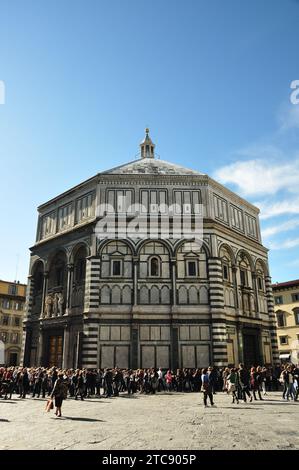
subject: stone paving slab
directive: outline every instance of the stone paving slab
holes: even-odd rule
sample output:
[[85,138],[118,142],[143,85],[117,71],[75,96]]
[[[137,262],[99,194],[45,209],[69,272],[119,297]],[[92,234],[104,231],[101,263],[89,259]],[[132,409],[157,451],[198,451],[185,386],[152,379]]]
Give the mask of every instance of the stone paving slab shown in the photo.
[[0,424],[1,434],[0,449],[38,449],[42,450],[67,449],[111,450],[150,449],[156,450],[235,449],[299,449],[299,402],[286,402],[281,399],[281,393],[274,392],[267,395],[264,401],[257,401],[235,405],[231,403],[231,397],[223,393],[216,393],[215,398],[216,408],[203,408],[201,393],[178,393],[168,394],[163,392],[156,395],[139,395],[129,396],[125,394],[119,397],[87,399],[83,402],[68,398],[62,405],[63,418],[56,418],[53,409],[50,413],[45,412],[46,399],[24,399],[0,400]]

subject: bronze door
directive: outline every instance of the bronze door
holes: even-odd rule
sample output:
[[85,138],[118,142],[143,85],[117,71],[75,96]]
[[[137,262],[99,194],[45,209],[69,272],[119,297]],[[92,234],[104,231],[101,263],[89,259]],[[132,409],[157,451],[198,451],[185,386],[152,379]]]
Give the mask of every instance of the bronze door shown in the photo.
[[50,336],[49,339],[49,367],[51,367],[55,366],[59,368],[63,367],[62,366],[63,343],[63,337],[61,336]]
[[255,335],[251,334],[244,334],[243,336],[244,352],[244,362],[247,367],[257,366],[259,361],[259,353],[258,349],[257,338]]

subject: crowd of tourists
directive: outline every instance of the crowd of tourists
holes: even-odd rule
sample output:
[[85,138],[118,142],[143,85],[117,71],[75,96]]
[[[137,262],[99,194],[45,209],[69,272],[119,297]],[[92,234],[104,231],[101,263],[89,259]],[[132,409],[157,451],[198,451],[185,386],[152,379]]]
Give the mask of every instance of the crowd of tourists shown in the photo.
[[137,393],[148,394],[154,394],[158,392],[203,392],[204,405],[208,407],[208,398],[212,406],[214,406],[214,395],[218,392],[225,392],[232,396],[232,402],[236,403],[262,399],[268,392],[281,390],[283,399],[297,401],[299,389],[299,366],[287,364],[276,367],[252,367],[248,369],[242,363],[237,367],[229,367],[223,368],[211,367],[203,369],[179,369],[175,371],[151,368],[134,370],[115,368],[97,369],[72,369],[62,370],[55,367],[49,368],[37,367],[33,368],[19,367],[0,367],[0,398],[11,398],[16,393],[21,400],[29,396],[33,398],[54,398],[58,405],[56,413],[60,416],[62,400],[68,397],[82,400],[93,397],[108,397],[117,396],[121,393],[133,394]]

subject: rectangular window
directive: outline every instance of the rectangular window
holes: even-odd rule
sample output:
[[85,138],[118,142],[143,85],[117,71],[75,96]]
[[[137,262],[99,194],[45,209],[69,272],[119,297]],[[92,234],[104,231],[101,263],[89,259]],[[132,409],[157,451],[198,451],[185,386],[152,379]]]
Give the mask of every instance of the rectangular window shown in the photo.
[[196,261],[187,261],[188,271],[188,276],[195,276],[197,275],[196,268]]
[[228,222],[227,205],[227,201],[219,197],[218,195],[214,194],[214,205],[215,217],[220,220],[227,223]]
[[276,305],[284,304],[283,303],[283,297],[281,296],[275,296],[274,299]]
[[9,316],[7,315],[3,315],[2,321],[2,325],[7,326],[9,323]]
[[11,307],[11,302],[8,300],[4,299],[2,302],[2,307],[5,309],[10,309]]
[[228,272],[228,266],[225,264],[223,264],[223,278],[224,280],[228,280],[229,279]]
[[142,204],[141,211],[143,213],[147,213],[148,211],[148,192],[146,191],[141,191],[141,206]]
[[94,215],[94,208],[93,199],[94,201],[93,193],[90,193],[82,197],[77,200],[76,213],[76,222],[78,223],[87,219]]
[[292,301],[294,302],[298,302],[299,300],[299,293],[295,293],[293,294],[292,295]]
[[281,336],[279,337],[280,341],[280,344],[283,345],[287,345],[288,343],[288,337],[286,336]]
[[243,215],[241,210],[236,207],[232,205],[231,206],[231,219],[232,227],[237,229],[241,231],[244,231],[243,219]]
[[9,285],[8,293],[12,295],[16,295],[17,293],[17,286],[16,284],[13,284]]
[[285,315],[282,313],[278,313],[277,316],[277,321],[278,327],[284,327],[285,325]]
[[15,326],[18,326],[16,327],[20,326],[20,317],[15,317],[14,321],[15,319]]
[[200,200],[200,195],[199,191],[194,191],[192,192],[192,196],[193,202],[192,200],[193,206],[193,212],[196,214],[200,214],[201,212],[201,207],[200,209],[199,205],[201,201]]
[[132,191],[130,190],[126,190],[125,193],[125,208],[124,208],[127,213],[131,213],[132,211],[132,207],[131,207],[133,202],[132,199]]
[[64,206],[60,208],[59,207],[58,216],[58,223],[59,229],[60,231],[65,229],[71,226],[71,211],[72,207],[71,204],[68,204]]
[[115,203],[114,199],[115,191],[113,190],[108,190],[107,195],[107,212],[110,213],[114,213],[115,211]]
[[41,237],[42,239],[54,234],[56,230],[56,213],[57,212],[53,211],[52,212],[42,217],[41,232]]
[[296,311],[294,311],[295,323],[297,325],[299,325],[299,311],[297,309],[293,309]]
[[107,192],[106,205],[107,209],[106,209],[108,213],[129,213],[133,210],[131,207],[133,203],[133,194],[132,190],[113,190],[109,189]]
[[191,206],[191,195],[189,191],[184,191],[183,194],[183,213],[186,214],[190,214],[192,209]]
[[167,212],[166,203],[167,205],[166,195],[166,191],[159,191],[159,203],[160,213],[165,213]]
[[19,339],[19,334],[17,333],[12,333],[11,336],[11,341],[13,344],[17,344]]
[[258,289],[261,290],[263,290],[263,282],[261,277],[259,276],[258,275],[257,281],[258,285]]
[[165,190],[141,190],[140,195],[140,204],[142,205],[141,212],[146,213],[151,212],[152,214],[161,213],[165,213],[166,209],[165,205],[167,204],[167,194]]
[[201,198],[200,197],[200,191],[174,191],[174,195],[175,213],[178,214],[182,213],[187,214],[199,213],[200,211],[198,206],[200,203]]
[[115,276],[120,276],[121,274],[121,261],[119,260],[112,260],[112,275]]
[[180,214],[182,211],[182,193],[179,191],[175,191],[175,212],[176,214]]
[[245,270],[241,269],[240,270],[240,278],[241,286],[243,286],[243,287],[247,285],[246,272]]
[[249,237],[257,238],[257,226],[256,219],[250,215],[249,214],[245,214],[246,219],[247,231],[247,235],[251,236]]
[[157,213],[158,213],[158,201],[157,192],[155,191],[150,191],[150,213],[154,214]]

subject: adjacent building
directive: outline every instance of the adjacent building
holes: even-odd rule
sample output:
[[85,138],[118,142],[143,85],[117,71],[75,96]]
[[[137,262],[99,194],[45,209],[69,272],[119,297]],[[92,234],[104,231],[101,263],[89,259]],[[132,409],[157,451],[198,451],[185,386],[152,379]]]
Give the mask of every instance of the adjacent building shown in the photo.
[[295,364],[299,363],[299,279],[286,282],[273,284],[272,286],[275,304],[275,312],[277,324],[277,333],[279,352],[279,358],[284,362],[292,361]]
[[[140,146],[140,158],[100,173],[50,200],[38,208],[37,239],[31,251],[24,336],[23,360],[26,365],[33,365],[94,368],[99,367],[145,368],[150,367],[202,367],[212,363],[219,367],[244,361],[248,365],[278,362],[276,327],[267,249],[262,245],[259,222],[259,209],[215,181],[206,174],[156,158],[154,145],[147,129],[145,137]],[[203,219],[202,244],[195,243],[198,234],[177,237],[165,236],[163,221],[167,215],[171,231],[183,217],[190,216],[191,229],[196,226],[199,206]],[[144,222],[153,222],[155,228],[149,237],[139,236],[140,226],[135,224],[136,216]],[[98,236],[99,225],[107,231],[106,240]],[[130,232],[121,236],[121,226],[130,226]],[[107,218],[116,225],[113,232],[111,226],[104,228]]]
[[26,285],[18,282],[10,282],[0,280],[0,352],[1,350],[0,363],[8,365],[19,365],[21,358],[21,351],[23,331],[23,317],[25,308],[26,292]]

